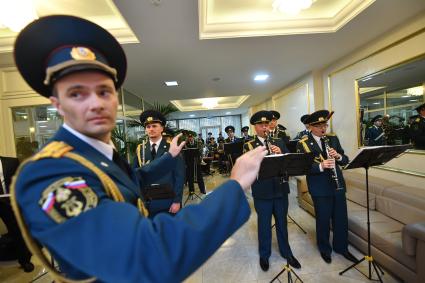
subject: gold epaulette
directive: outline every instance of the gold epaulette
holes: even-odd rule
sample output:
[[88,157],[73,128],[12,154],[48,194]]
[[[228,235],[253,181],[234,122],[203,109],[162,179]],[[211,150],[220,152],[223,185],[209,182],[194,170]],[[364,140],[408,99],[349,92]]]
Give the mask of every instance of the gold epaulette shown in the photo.
[[245,143],[248,147],[249,150],[253,150],[254,148],[253,144],[255,140],[254,138],[253,140],[251,140]]
[[63,156],[68,152],[72,151],[73,147],[61,141],[53,141],[45,146],[41,151],[34,155],[31,159],[32,161],[36,161],[45,158],[59,158]]
[[308,139],[308,135],[304,135],[299,141],[300,142],[304,142]]

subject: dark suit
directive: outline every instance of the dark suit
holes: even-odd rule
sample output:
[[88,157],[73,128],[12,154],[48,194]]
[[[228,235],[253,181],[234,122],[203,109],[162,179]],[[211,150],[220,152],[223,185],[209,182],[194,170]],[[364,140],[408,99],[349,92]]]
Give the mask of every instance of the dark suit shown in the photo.
[[[200,163],[200,154],[199,152],[196,156],[192,156],[188,154],[184,154],[186,169],[186,179],[188,183],[189,190],[190,192],[194,192],[194,182],[195,177],[196,177],[199,189],[202,194],[206,194],[205,188],[204,179],[203,181],[202,171]],[[199,151],[199,144],[195,141],[194,140],[191,144],[188,140],[184,148],[198,149]]]
[[[282,182],[281,177],[275,177],[264,180],[258,180],[254,182],[251,188],[254,201],[254,206],[258,216],[258,231],[259,253],[261,258],[268,259],[271,254],[271,242],[272,238],[271,229],[271,224],[272,216],[274,216],[276,227],[276,233],[279,247],[279,251],[282,256],[287,257],[292,256],[292,252],[288,240],[287,224],[288,202],[289,186],[287,182]],[[245,152],[253,149],[264,144],[256,136],[255,139],[244,144],[244,149]],[[289,152],[284,144],[281,140],[276,140],[271,143],[280,147],[283,154]]]
[[[123,202],[114,201],[106,192],[100,178],[82,164],[66,157],[53,158],[48,155],[37,160],[33,158],[23,166],[17,179],[15,190],[11,190],[15,195],[24,220],[28,225],[29,233],[41,244],[48,247],[50,252],[58,262],[62,272],[72,279],[85,279],[89,277],[96,277],[98,282],[181,282],[205,262],[223,243],[232,234],[248,220],[250,209],[244,193],[237,181],[229,180],[219,187],[198,205],[192,205],[185,208],[173,217],[164,213],[151,220],[142,216],[135,205],[140,196],[139,190],[140,186],[136,173],[142,175],[141,181],[149,174],[164,174],[175,166],[175,159],[168,153],[133,172],[128,176],[113,162],[92,147],[63,128],[54,136],[54,140],[64,142],[72,147],[71,152],[84,157],[113,180],[124,198]],[[62,180],[71,176],[82,178],[85,182],[85,190],[94,193],[98,204],[75,216],[68,216],[59,224],[49,212],[50,206],[45,207],[40,201],[45,191],[60,184],[68,186]]]
[[329,146],[334,149],[342,156],[342,160],[336,162],[337,175],[340,183],[344,188],[341,190],[336,190],[336,186],[335,182],[331,177],[331,173],[329,169],[325,169],[321,173],[319,163],[324,160],[325,153],[320,148],[310,132],[309,135],[298,142],[297,147],[297,152],[312,152],[314,156],[314,161],[310,171],[307,175],[307,182],[309,191],[312,197],[315,209],[316,219],[316,235],[319,251],[331,255],[332,248],[329,242],[330,230],[330,224],[332,220],[333,234],[333,251],[340,253],[344,253],[348,251],[348,231],[347,208],[345,194],[345,182],[341,170],[338,165],[345,165],[349,162],[348,158],[344,153],[337,136],[328,135],[329,142]]
[[425,118],[423,117],[417,117],[413,122],[410,128],[410,136],[414,145],[415,149],[425,149]]
[[297,141],[297,139],[301,139],[305,136],[309,134],[309,132],[306,128],[305,130],[298,132],[298,133],[295,138]]
[[[177,163],[174,169],[169,171],[165,174],[151,174],[144,179],[144,183],[148,186],[152,184],[162,184],[171,186],[175,194],[174,198],[152,200],[147,203],[147,207],[149,211],[149,217],[152,218],[162,212],[168,212],[170,207],[174,203],[181,203],[185,176],[185,165],[182,157],[178,156],[176,159]],[[142,167],[153,160],[149,141],[147,141],[143,149],[143,144],[139,144],[137,148],[136,157],[133,165],[135,168]],[[157,146],[155,159],[159,159],[164,153],[168,152],[170,145],[163,137],[161,143]],[[143,165],[143,155],[146,162]],[[141,189],[146,189],[146,187]]]
[[377,127],[373,125],[366,130],[365,137],[366,142],[367,140],[367,145],[370,146],[377,146],[384,145],[385,143],[385,137],[383,134],[383,128],[381,127]]
[[[0,216],[6,226],[8,233],[8,237],[13,241],[13,245],[16,251],[16,255],[20,264],[29,263],[32,255],[28,249],[23,239],[14,215],[8,198],[0,198]],[[5,185],[3,189],[5,189],[6,193],[9,193],[9,190],[12,178],[19,166],[19,161],[17,158],[7,157],[0,156],[0,161],[2,165],[3,175]],[[1,256],[10,257],[14,257],[10,254],[2,254]]]

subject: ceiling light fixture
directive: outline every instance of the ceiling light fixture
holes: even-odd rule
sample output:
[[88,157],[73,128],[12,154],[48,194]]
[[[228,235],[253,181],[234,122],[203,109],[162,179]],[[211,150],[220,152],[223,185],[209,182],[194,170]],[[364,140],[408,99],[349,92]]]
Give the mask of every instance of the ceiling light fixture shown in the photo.
[[373,104],[378,105],[382,104],[379,102],[374,102]]
[[231,112],[227,112],[224,114],[229,115],[231,114]]
[[218,102],[216,98],[205,98],[202,103],[202,105],[204,108],[211,109],[215,108],[218,104]]
[[424,90],[423,86],[418,86],[416,87],[408,88],[407,90],[407,94],[413,96],[422,96],[424,94]]
[[293,16],[297,15],[303,10],[309,9],[315,0],[274,0],[272,4],[273,10],[275,11],[279,11],[286,14]]
[[169,87],[172,86],[178,86],[178,82],[176,81],[165,81],[165,85]]
[[29,23],[38,18],[34,4],[34,1],[30,0],[16,0],[12,1],[6,0],[0,0],[0,24],[6,27],[15,32],[19,32],[21,30]]
[[190,114],[189,117],[195,117],[195,114]]
[[264,81],[268,79],[269,75],[267,74],[259,74],[254,77],[254,81]]

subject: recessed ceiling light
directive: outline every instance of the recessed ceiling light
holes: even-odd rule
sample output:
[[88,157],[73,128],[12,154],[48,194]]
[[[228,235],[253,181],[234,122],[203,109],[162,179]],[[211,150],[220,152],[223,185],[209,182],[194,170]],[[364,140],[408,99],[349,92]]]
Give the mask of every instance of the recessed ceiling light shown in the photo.
[[195,114],[190,114],[189,117],[195,117]]
[[227,112],[224,114],[229,115],[231,114],[231,112]]
[[267,74],[259,74],[254,77],[254,81],[264,81],[268,79],[269,75]]
[[202,105],[204,108],[211,109],[215,108],[218,104],[218,99],[216,98],[206,98],[204,99],[203,100]]
[[408,101],[415,102],[419,100],[416,99],[411,99]]
[[164,82],[166,86],[170,87],[171,86],[178,86],[178,82],[176,81],[166,81]]
[[400,96],[403,98],[410,97],[410,95],[402,95],[404,96]]
[[378,105],[382,103],[379,102],[375,102],[372,104]]

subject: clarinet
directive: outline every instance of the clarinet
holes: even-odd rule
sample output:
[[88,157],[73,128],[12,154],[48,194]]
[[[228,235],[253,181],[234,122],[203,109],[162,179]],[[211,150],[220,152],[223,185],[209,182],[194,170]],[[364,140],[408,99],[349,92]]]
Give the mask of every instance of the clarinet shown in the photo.
[[274,154],[272,150],[271,151],[270,143],[268,139],[269,139],[269,135],[267,135],[267,131],[264,131],[265,138],[264,139],[264,143],[267,149],[268,153],[268,155],[272,155]]
[[[336,167],[337,165],[335,162],[335,167],[331,169],[331,176],[334,181],[336,185],[336,190],[342,190],[343,188],[343,186],[341,186],[337,175],[337,171]],[[322,137],[325,145],[326,153],[329,159],[331,159],[329,153],[330,150],[329,141],[328,137],[324,136]]]

